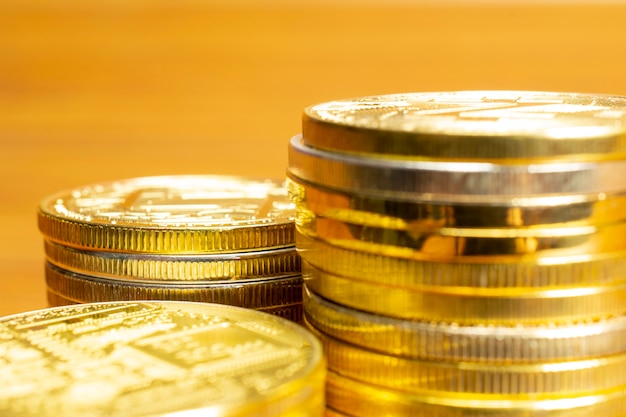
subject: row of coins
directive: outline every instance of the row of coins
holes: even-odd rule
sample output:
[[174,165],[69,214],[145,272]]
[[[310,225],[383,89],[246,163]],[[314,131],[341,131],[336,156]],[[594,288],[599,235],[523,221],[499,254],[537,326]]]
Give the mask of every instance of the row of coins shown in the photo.
[[150,416],[199,415],[243,417],[253,415],[272,417],[322,417],[325,409],[324,387],[326,371],[322,347],[316,338],[299,325],[283,318],[249,309],[217,304],[165,301],[87,303],[46,309],[0,318],[0,364],[3,376],[0,380],[0,414],[4,416],[126,416],[131,417]]
[[625,340],[626,259],[624,185],[622,179],[626,169],[626,98],[576,94],[499,91],[399,94],[325,103],[305,108],[302,133],[289,142],[288,192],[296,207],[296,245],[301,256],[305,291],[304,314],[305,324],[322,341],[328,360],[327,402],[329,415],[376,416],[381,414],[433,416],[585,416],[599,412],[622,417],[626,396],[626,349]]
[[233,177],[198,175],[136,178],[115,182],[90,185],[52,195],[41,202],[38,216],[39,228],[44,237],[46,264],[45,270],[49,304],[53,306],[75,303],[147,300],[197,301],[231,305],[269,312],[299,322],[302,316],[302,283],[300,259],[295,250],[294,207],[287,197],[284,182]]

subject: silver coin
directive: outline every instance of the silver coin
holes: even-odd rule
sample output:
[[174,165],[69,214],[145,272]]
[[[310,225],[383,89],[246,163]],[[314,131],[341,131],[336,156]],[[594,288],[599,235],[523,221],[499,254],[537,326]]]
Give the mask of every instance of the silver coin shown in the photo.
[[520,201],[524,199],[541,200],[541,204],[548,205],[551,199],[557,205],[560,198],[570,202],[572,194],[589,196],[589,200],[601,197],[606,193],[618,193],[626,190],[626,184],[622,179],[626,177],[626,161],[618,160],[594,162],[559,162],[553,163],[508,165],[483,162],[450,162],[397,160],[344,154],[312,148],[304,143],[301,134],[290,139],[288,173],[299,179],[323,186],[353,193],[398,200],[443,201],[489,203],[502,203]]

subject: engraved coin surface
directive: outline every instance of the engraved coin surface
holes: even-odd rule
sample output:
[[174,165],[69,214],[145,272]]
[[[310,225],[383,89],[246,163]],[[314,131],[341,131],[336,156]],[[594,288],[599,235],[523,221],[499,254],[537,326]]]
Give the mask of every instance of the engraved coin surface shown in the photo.
[[323,415],[324,360],[319,342],[301,327],[275,316],[235,307],[209,304],[172,302],[135,302],[86,304],[47,309],[0,318],[0,361],[3,377],[0,381],[0,413],[4,416],[144,416],[199,415],[223,416],[264,415],[293,415],[295,409],[303,416]]
[[406,157],[485,159],[577,157],[582,158],[616,158],[626,152],[626,97],[585,94],[520,91],[457,91],[449,92],[392,94],[326,102],[308,107],[304,110],[302,131],[306,142],[312,146],[340,151],[374,153]]
[[287,196],[284,182],[220,176],[164,176],[138,178],[85,186],[51,195],[40,203],[39,226],[42,233],[49,239],[68,246],[90,249],[155,253],[185,253],[241,251],[293,245],[293,206]]

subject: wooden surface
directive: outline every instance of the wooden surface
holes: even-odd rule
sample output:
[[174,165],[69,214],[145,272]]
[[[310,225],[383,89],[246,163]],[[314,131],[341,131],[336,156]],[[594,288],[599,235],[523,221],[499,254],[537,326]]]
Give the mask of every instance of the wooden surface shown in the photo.
[[328,100],[383,93],[467,89],[521,89],[626,94],[626,6],[618,4],[523,6],[501,1],[497,7],[466,2],[397,2],[388,7],[334,2],[249,2],[62,0],[56,2],[4,0],[0,6],[0,316],[46,307],[42,243],[36,222],[37,202],[51,193],[84,184],[138,176],[173,174],[223,174],[283,177],[287,163],[287,140],[299,131],[302,107]]

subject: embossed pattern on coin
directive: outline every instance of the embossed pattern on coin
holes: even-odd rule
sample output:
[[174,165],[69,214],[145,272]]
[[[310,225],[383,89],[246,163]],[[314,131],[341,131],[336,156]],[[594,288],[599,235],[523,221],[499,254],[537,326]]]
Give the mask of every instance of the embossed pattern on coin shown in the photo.
[[39,213],[39,226],[42,233],[49,239],[68,246],[90,249],[154,253],[196,253],[241,251],[293,245],[293,204],[289,201],[283,182],[215,176],[169,176],[138,178],[115,182],[90,185],[52,195],[41,202]]
[[393,94],[327,102],[308,107],[304,110],[302,130],[305,142],[312,146],[336,151],[382,154],[403,158],[418,158],[475,160],[496,159],[566,158],[573,156],[584,159],[613,158],[623,157],[626,153],[626,98],[589,94],[513,91],[456,91],[446,92]]
[[323,415],[324,360],[319,342],[301,327],[272,315],[234,307],[196,303],[164,302],[84,304],[25,313],[0,319],[0,363],[5,377],[0,380],[0,413],[4,416],[145,416],[171,415],[180,412],[217,416],[245,416],[255,414],[270,416],[288,415],[297,409],[302,416],[319,416]]

